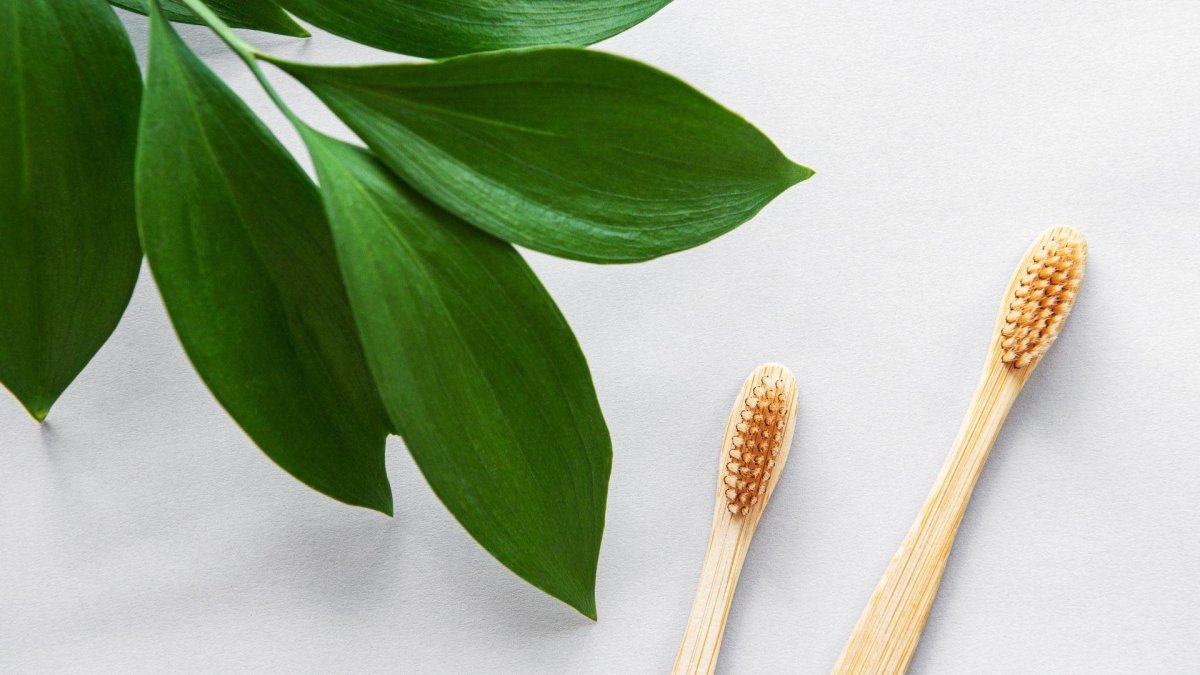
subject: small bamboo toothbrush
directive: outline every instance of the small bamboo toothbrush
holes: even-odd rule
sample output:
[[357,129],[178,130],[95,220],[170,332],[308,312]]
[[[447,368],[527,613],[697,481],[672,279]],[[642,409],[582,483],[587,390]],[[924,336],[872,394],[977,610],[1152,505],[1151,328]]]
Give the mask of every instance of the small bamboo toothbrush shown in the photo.
[[721,447],[712,530],[692,610],[672,672],[676,675],[714,672],[728,612],[749,546],[763,512],[784,468],[795,427],[797,392],[796,380],[787,368],[777,364],[766,364],[757,368],[745,381],[733,406]]
[[1073,228],[1062,226],[1049,229],[1036,239],[1020,263],[1004,295],[985,367],[966,418],[933,488],[865,608],[832,672],[836,674],[884,674],[906,672],[931,608],[961,519],[986,459],[1019,392],[1061,330],[1072,307],[1083,276],[1088,251],[1083,237]]

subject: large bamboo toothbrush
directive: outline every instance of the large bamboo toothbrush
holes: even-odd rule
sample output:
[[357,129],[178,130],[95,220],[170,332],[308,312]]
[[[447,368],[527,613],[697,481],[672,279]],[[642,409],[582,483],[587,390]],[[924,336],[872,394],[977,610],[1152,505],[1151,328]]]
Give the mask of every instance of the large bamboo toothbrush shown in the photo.
[[870,599],[833,670],[837,674],[905,673],[930,611],[961,519],[986,459],[1019,392],[1061,330],[1073,304],[1084,273],[1087,249],[1084,239],[1076,230],[1065,226],[1051,228],[1036,239],[1020,263],[1003,299],[984,371],[964,423],[929,496]]
[[795,427],[797,388],[794,376],[783,365],[766,364],[757,368],[745,381],[734,404],[722,442],[717,479],[715,507],[711,534],[693,606],[673,670],[676,675],[714,672],[728,612],[750,543],[762,514],[784,468]]

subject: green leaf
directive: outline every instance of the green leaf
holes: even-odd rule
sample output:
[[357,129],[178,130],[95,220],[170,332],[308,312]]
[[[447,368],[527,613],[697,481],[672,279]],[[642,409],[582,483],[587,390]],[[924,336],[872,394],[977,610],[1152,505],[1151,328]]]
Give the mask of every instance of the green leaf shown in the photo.
[[588,45],[619,33],[641,22],[668,4],[669,0],[430,0],[279,0],[286,8],[300,17],[328,31],[374,47],[415,56],[435,58],[508,48],[555,44]]
[[[295,22],[274,0],[208,0],[207,6],[230,26],[251,29],[295,37],[308,37],[311,33]],[[171,21],[196,24],[204,23],[186,5],[182,0],[160,0],[159,4],[165,17]],[[142,14],[149,14],[149,0],[107,0],[112,4],[127,10]]]
[[632,60],[576,48],[550,48],[474,55],[441,62],[360,67],[323,67],[270,59],[309,87],[399,175],[446,209],[503,239],[551,254],[593,262],[636,262],[699,245],[748,220],[782,191],[813,173],[789,161],[758,129],[675,78]]
[[391,513],[392,501],[384,464],[384,441],[389,427],[360,346],[318,190],[294,160],[246,106],[186,48],[160,13],[152,10],[149,64],[137,159],[137,207],[143,245],[161,295],[186,352],[216,398],[266,454],[288,472],[315,489],[342,501]]
[[132,292],[140,266],[133,196],[133,164],[141,81],[134,53],[120,22],[103,0],[11,0],[0,5],[0,380],[39,421],[114,330]]
[[467,530],[497,559],[534,585],[595,619],[595,579],[611,462],[611,444],[584,357],[571,330],[543,287],[514,248],[458,220],[406,187],[369,153],[301,127],[318,172],[340,261],[370,366],[393,422],[435,492]]

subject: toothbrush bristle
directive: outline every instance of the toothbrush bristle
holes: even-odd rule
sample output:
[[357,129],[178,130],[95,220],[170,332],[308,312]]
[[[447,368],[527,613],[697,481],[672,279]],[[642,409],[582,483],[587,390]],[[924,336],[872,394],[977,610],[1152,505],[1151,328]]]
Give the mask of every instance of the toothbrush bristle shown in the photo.
[[1060,332],[1073,305],[1083,277],[1087,251],[1086,243],[1073,229],[1051,235],[1034,253],[1008,302],[1008,311],[1001,329],[1000,344],[1002,362],[1017,370],[1025,368],[1043,356]]
[[769,376],[764,376],[750,389],[749,396],[744,399],[739,421],[735,425],[726,460],[724,483],[728,511],[734,515],[744,515],[762,501],[776,466],[776,461],[786,436],[788,417],[792,412],[788,407],[790,393],[784,380]]

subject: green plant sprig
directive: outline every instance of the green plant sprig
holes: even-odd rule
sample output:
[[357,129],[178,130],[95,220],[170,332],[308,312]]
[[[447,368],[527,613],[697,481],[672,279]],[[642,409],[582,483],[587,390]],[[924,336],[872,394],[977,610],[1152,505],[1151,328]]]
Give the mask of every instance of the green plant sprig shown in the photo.
[[[517,0],[502,7],[477,0],[211,0],[111,0],[150,17],[150,54],[144,93],[127,36],[103,0],[18,4],[0,16],[0,262],[0,379],[39,420],[109,335],[127,303],[137,273],[139,243],[187,356],[216,398],[268,457],[305,484],[340,501],[392,514],[394,502],[384,464],[384,439],[398,433],[437,496],[480,544],[524,579],[594,619],[596,574],[611,461],[611,442],[584,356],[564,316],[512,244],[592,263],[636,262],[696,246],[748,220],[782,191],[812,174],[789,160],[756,128],[675,78],[635,61],[576,47],[540,47],[548,43],[587,44],[629,27],[665,5],[667,0],[562,2],[571,21],[549,21],[546,1]],[[252,111],[187,48],[168,22],[206,23],[242,59],[303,139],[317,172],[315,184]],[[330,31],[376,46],[443,61],[359,67],[316,66],[281,59],[257,50],[230,29],[234,26],[305,35],[283,7]],[[316,94],[367,146],[350,145],[313,130],[290,109],[260,68],[264,60],[282,69]]]

